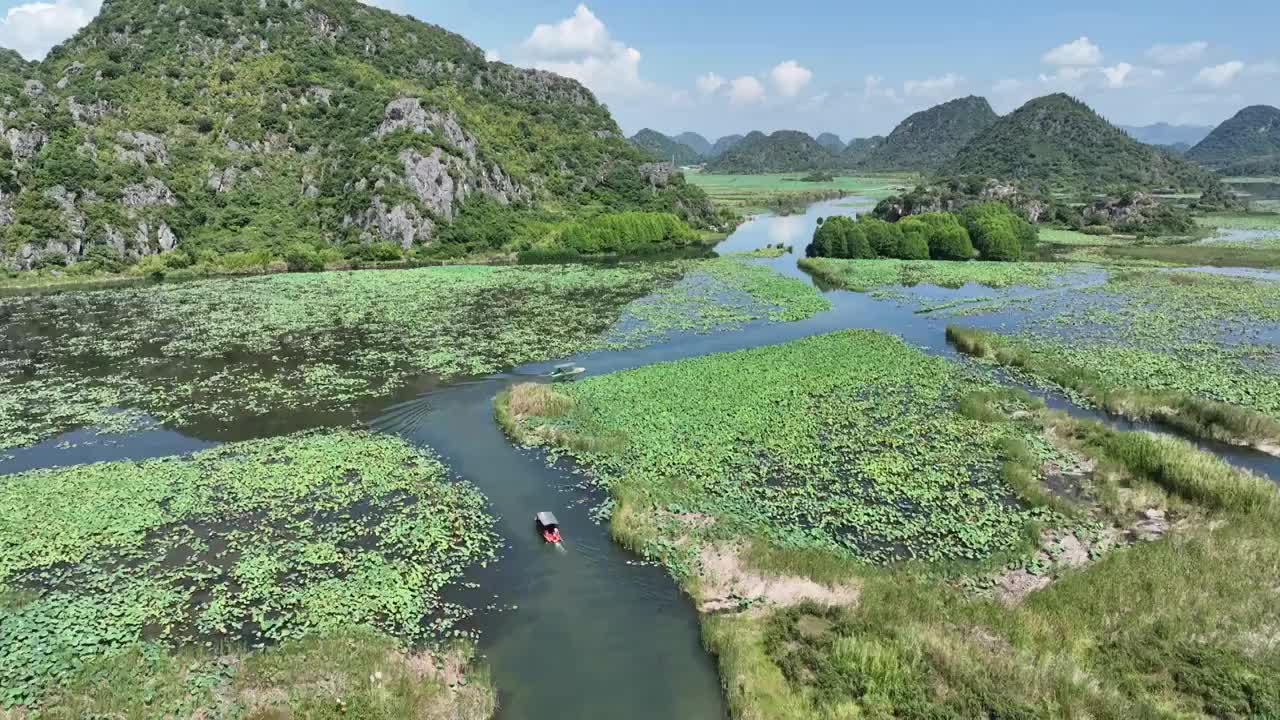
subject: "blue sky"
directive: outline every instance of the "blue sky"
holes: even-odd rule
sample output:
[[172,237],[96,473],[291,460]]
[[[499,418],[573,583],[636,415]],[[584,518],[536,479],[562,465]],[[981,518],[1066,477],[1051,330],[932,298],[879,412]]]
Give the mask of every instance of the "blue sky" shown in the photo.
[[[999,2],[963,3],[920,0],[911,3],[730,0],[630,0],[483,2],[424,0],[375,0],[375,4],[457,31],[505,62],[548,68],[580,79],[608,104],[628,134],[647,126],[668,132],[695,130],[713,139],[726,133],[787,128],[836,132],[845,138],[888,132],[906,114],[969,93],[987,97],[999,113],[1009,111],[1031,97],[1062,90],[1083,98],[1114,122],[1216,124],[1248,104],[1280,104],[1280,3],[1248,0],[1229,3],[1181,2]],[[35,57],[95,14],[99,0],[43,0],[39,2],[0,2],[7,14],[0,26],[0,43]]]

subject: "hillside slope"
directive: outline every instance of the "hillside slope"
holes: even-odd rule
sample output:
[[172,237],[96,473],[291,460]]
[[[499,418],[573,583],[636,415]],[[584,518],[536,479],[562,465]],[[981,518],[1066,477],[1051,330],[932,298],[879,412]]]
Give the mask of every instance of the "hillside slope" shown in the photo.
[[703,136],[695,132],[684,132],[671,138],[672,139],[690,148],[701,157],[706,157],[712,152],[712,144]]
[[708,163],[706,167],[708,172],[731,174],[769,173],[803,171],[831,167],[834,160],[832,153],[804,132],[783,130],[767,136],[757,131],[750,134],[719,157]]
[[816,142],[826,148],[834,154],[838,154],[845,149],[845,143],[839,136],[833,133],[825,132],[818,135],[815,139]]
[[998,117],[985,98],[970,96],[953,100],[914,114],[903,121],[878,145],[858,162],[861,169],[877,171],[909,171],[924,172],[934,170],[955,156],[964,145],[996,121]]
[[840,155],[839,162],[843,167],[854,167],[863,161],[885,141],[885,137],[877,135],[867,138],[855,138],[850,140]]
[[732,134],[733,135],[724,136],[718,139],[713,145],[710,151],[707,155],[708,158],[717,158],[742,141],[746,137],[742,135]]
[[1083,103],[1064,94],[1056,94],[1031,100],[1019,109],[1004,117],[975,138],[941,169],[941,174],[972,175],[1010,180],[1030,180],[1050,187],[1097,192],[1114,185],[1130,185],[1145,189],[1166,188],[1198,190],[1215,181],[1209,173],[1175,155],[1138,142],[1108,122]]
[[1244,108],[1231,118],[1223,123],[1187,153],[1187,158],[1213,168],[1220,168],[1273,159],[1280,155],[1280,109],[1270,106],[1258,105]]
[[628,140],[630,142],[645,151],[651,159],[663,162],[673,162],[677,165],[691,165],[701,163],[701,155],[686,145],[666,135],[646,127]]
[[388,242],[407,249],[451,247],[455,253],[491,248],[513,240],[500,219],[548,209],[560,216],[599,208],[672,210],[697,223],[712,217],[705,195],[627,143],[607,110],[577,81],[485,60],[483,51],[452,32],[350,0],[204,0],[188,3],[106,0],[97,18],[40,63],[28,65],[9,52],[0,66],[0,94],[7,102],[0,159],[0,267],[26,268],[73,263],[88,257],[129,262],[177,247],[194,254],[279,251],[293,243],[348,249]]

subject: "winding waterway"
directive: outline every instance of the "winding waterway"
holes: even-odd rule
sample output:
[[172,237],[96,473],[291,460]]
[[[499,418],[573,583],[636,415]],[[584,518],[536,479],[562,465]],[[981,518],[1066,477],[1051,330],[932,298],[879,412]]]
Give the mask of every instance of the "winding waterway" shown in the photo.
[[[488,496],[505,542],[500,561],[469,576],[480,588],[459,592],[453,600],[481,609],[470,621],[500,692],[500,719],[551,718],[562,720],[653,718],[725,718],[727,713],[713,658],[702,649],[695,609],[661,568],[645,565],[611,541],[606,526],[592,522],[589,509],[601,499],[580,488],[581,480],[568,465],[549,465],[542,454],[512,447],[493,420],[492,398],[510,383],[547,373],[555,362],[527,365],[497,376],[437,387],[416,397],[378,410],[365,420],[375,429],[395,434],[438,452],[458,476],[474,484]],[[863,328],[890,332],[933,354],[956,356],[945,340],[945,318],[917,313],[907,304],[846,291],[825,291],[833,308],[804,321],[784,324],[754,323],[735,331],[703,335],[683,335],[641,349],[595,352],[568,359],[598,374],[699,355],[754,347],[842,329]],[[192,452],[213,442],[157,428],[110,442],[86,443],[88,431],[73,432],[34,447],[17,450],[0,463],[0,474],[42,466]],[[750,250],[781,242],[795,246],[795,252],[766,262],[784,275],[808,279],[795,264],[819,217],[854,212],[848,199],[817,204],[803,214],[785,217],[762,216],[745,223],[717,249],[723,252]],[[1204,441],[1201,445],[1238,465],[1280,480],[1280,458]],[[545,545],[533,532],[532,515],[543,509],[557,513],[566,537],[563,550]],[[1016,328],[1022,320],[1020,309],[965,319],[967,323],[1002,329]],[[981,297],[986,290],[973,287],[950,291],[917,288],[915,292],[943,300]],[[1083,416],[1099,416],[1050,393],[1041,393],[1050,404]],[[1079,283],[1100,283],[1101,275],[1084,273]],[[1103,418],[1130,428],[1144,426]]]

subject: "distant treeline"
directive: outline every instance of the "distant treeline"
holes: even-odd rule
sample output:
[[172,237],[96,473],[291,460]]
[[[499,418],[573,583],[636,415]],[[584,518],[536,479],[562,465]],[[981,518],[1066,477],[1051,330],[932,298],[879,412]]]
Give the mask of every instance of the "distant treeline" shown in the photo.
[[856,219],[840,216],[822,220],[805,252],[808,256],[852,259],[891,258],[914,260],[969,260],[976,257],[993,261],[1014,261],[1033,255],[1038,239],[1038,229],[1001,203],[993,202],[970,205],[960,213],[936,212],[910,216],[891,222],[866,216]]

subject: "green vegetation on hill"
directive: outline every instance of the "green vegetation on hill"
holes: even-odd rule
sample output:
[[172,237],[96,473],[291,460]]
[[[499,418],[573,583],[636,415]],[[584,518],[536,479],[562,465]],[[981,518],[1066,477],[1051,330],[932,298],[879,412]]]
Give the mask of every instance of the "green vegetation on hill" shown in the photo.
[[805,171],[829,168],[834,164],[834,157],[831,152],[805,133],[794,131],[779,131],[767,136],[757,131],[752,133],[724,153],[707,164],[707,172],[730,174],[754,174]]
[[698,153],[686,145],[670,137],[651,129],[646,128],[629,138],[629,142],[644,150],[650,158],[656,161],[669,163],[673,162],[678,166],[692,165],[700,163],[702,159]]
[[871,153],[885,141],[885,137],[877,135],[869,138],[853,138],[840,153],[839,163],[843,167],[855,168]]
[[930,171],[935,170],[954,157],[966,143],[999,119],[985,98],[970,96],[953,100],[911,115],[897,126],[893,132],[860,160],[857,167],[863,170],[886,171]]
[[1187,158],[1213,168],[1229,168],[1232,174],[1254,174],[1255,170],[1249,170],[1250,163],[1265,163],[1269,166],[1274,166],[1280,153],[1280,108],[1263,105],[1257,105],[1244,108],[1219,126],[1186,154]]
[[701,157],[706,157],[710,155],[712,151],[712,144],[703,136],[695,132],[685,132],[673,137],[672,139],[690,148]]
[[[125,264],[177,248],[197,262],[230,258],[228,266],[242,265],[247,253],[282,258],[293,244],[355,258],[375,244],[397,252],[458,254],[454,228],[479,214],[496,226],[523,232],[531,221],[555,223],[605,211],[649,210],[674,213],[700,227],[713,221],[706,196],[626,142],[606,108],[575,80],[485,60],[483,50],[445,30],[350,0],[218,0],[162,4],[138,0],[110,0],[85,28],[38,63],[0,62],[0,95],[9,98],[0,153],[0,265],[26,269],[98,260],[103,267]],[[504,231],[487,235],[502,250],[521,235]]]
[[603,215],[588,221],[567,226],[561,233],[560,244],[567,248],[584,255],[603,254],[640,255],[674,251],[690,245],[699,239],[698,234],[672,214],[638,213],[622,213],[610,215]]
[[1263,177],[1267,176],[1274,177],[1280,176],[1280,153],[1258,157],[1233,163],[1219,168],[1218,173],[1224,177]]
[[1082,102],[1064,94],[1056,94],[1032,100],[1014,112],[1001,118],[973,139],[952,159],[940,168],[940,172],[949,175],[973,175],[1011,180],[1029,180],[1055,189],[1092,191],[1116,185],[1128,185],[1146,189],[1168,188],[1197,191],[1217,183],[1213,176],[1192,163],[1137,141],[1109,123]]
[[708,158],[718,158],[743,140],[745,136],[736,134],[720,137],[715,143],[708,154]]

